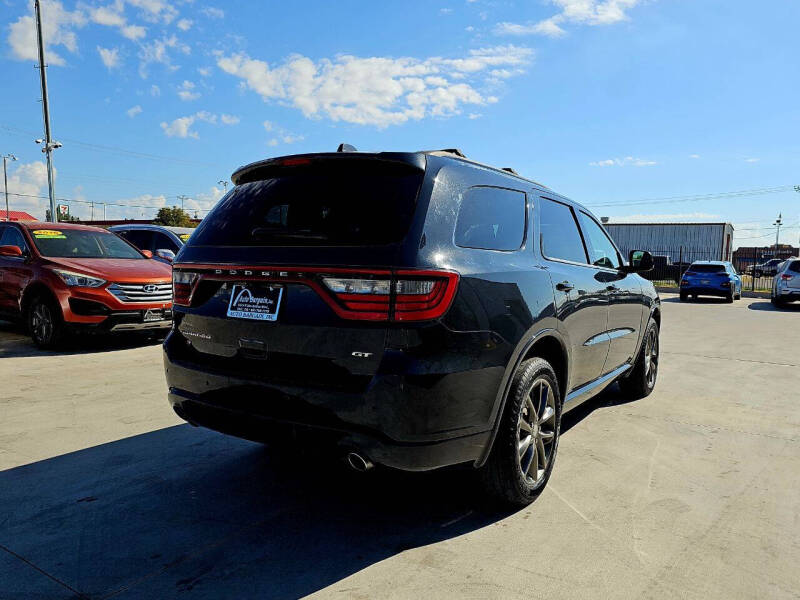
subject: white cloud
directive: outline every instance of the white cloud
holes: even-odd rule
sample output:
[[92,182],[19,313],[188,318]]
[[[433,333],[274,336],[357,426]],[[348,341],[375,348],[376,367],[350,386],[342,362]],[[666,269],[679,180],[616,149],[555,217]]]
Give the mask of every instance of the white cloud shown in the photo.
[[440,8],[439,13],[442,15],[448,15],[453,13],[455,11],[451,8]]
[[97,46],[97,50],[104,65],[110,70],[121,66],[121,59],[119,55],[119,48],[111,48],[109,49]]
[[225,114],[221,114],[220,119],[221,123],[227,125],[235,125],[241,122],[239,116]]
[[478,119],[482,117],[483,116],[479,113],[470,113],[468,116],[469,119],[472,120]]
[[689,158],[694,159],[699,159],[701,158],[699,154],[691,154],[690,153]]
[[652,166],[658,164],[656,161],[648,160],[635,157],[629,156],[622,158],[616,158],[590,162],[589,165],[597,167],[616,166],[637,166],[635,167]]
[[126,19],[121,13],[112,6],[104,6],[91,9],[89,15],[92,22],[106,26],[123,27],[126,23]]
[[271,132],[273,130],[274,126],[272,122],[268,121],[264,121],[263,124],[264,127],[267,132]]
[[267,145],[273,147],[274,147],[280,144],[279,140],[276,138],[270,138],[272,139],[268,140]]
[[[43,31],[46,47],[46,57],[49,65],[66,65],[64,58],[52,48],[60,45],[71,53],[76,53],[78,49],[76,29],[83,27],[87,21],[85,15],[80,11],[66,11],[60,1],[52,0],[44,3],[43,10]],[[35,23],[33,17],[25,14],[9,26],[8,42],[15,59],[38,61],[37,39]]]
[[137,40],[146,37],[146,28],[142,26],[136,25],[129,25],[121,28],[120,30],[123,36],[131,40]]
[[489,71],[498,68],[514,68],[517,74],[533,59],[533,51],[528,48],[510,45],[470,50],[465,57],[455,59],[432,57],[426,59],[373,57],[364,58],[346,55],[315,61],[301,55],[291,55],[282,64],[274,66],[243,54],[218,54],[217,65],[224,71],[242,79],[245,86],[259,94],[266,101],[272,100],[293,106],[310,118],[327,118],[336,121],[383,127],[432,116],[444,117],[459,114],[464,105],[482,105],[498,101],[496,96],[486,96],[481,88],[497,79]]
[[140,105],[135,105],[126,111],[126,113],[131,119],[144,111]]
[[157,97],[161,95],[160,87],[156,85],[152,85],[150,89],[150,95],[154,97]]
[[202,77],[208,77],[211,75],[212,71],[211,67],[199,67],[198,66],[197,71]]
[[178,21],[176,25],[181,31],[187,31],[192,27],[193,23],[193,21],[189,19],[183,18]]
[[184,80],[179,88],[177,93],[180,99],[184,101],[191,101],[200,98],[201,94],[198,92],[194,91],[196,87],[194,83],[188,80]]
[[465,29],[465,31],[469,32],[473,32],[475,29],[475,27],[473,26],[467,26]]
[[288,134],[283,134],[281,137],[281,141],[286,144],[291,144],[305,140],[305,136],[300,135]]
[[40,219],[45,219],[45,210],[49,203],[48,199],[31,196],[46,196],[47,182],[47,172],[45,162],[36,162],[21,164],[12,170],[14,163],[9,164],[8,182],[9,202],[9,209],[24,211]]
[[177,16],[178,12],[172,5],[172,3],[166,0],[126,0],[127,3],[140,9],[141,17],[148,21],[155,23],[162,22],[169,25]]
[[552,4],[561,9],[559,13],[540,21],[521,24],[517,23],[503,22],[496,25],[494,30],[497,35],[523,35],[538,34],[553,37],[559,37],[566,33],[561,25],[568,24],[580,24],[593,26],[614,24],[628,19],[626,11],[640,4],[642,0],[551,0]]
[[192,115],[178,118],[169,123],[163,122],[159,125],[168,137],[188,138],[189,137],[197,139],[199,136],[197,132],[190,129],[195,122],[201,121],[213,124],[217,123],[217,115],[205,111],[200,111]]
[[212,7],[204,7],[200,12],[206,16],[210,18],[215,18],[220,19],[224,18],[225,14],[224,10],[218,8]]
[[752,158],[747,158],[746,157],[745,162],[750,163],[756,163],[760,161],[760,158],[750,157]]
[[187,55],[191,52],[191,48],[182,42],[174,35],[168,37],[164,36],[151,42],[142,44],[139,54],[140,61],[139,74],[142,78],[148,77],[148,69],[150,64],[157,63],[162,64],[171,70],[178,69],[172,63],[171,50],[177,51]]

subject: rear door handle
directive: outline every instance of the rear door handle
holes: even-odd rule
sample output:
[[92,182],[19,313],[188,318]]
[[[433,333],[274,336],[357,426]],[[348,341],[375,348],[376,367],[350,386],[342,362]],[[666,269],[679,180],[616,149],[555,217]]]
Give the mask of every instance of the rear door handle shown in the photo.
[[574,289],[574,286],[568,281],[564,281],[562,282],[561,282],[556,285],[556,289],[560,291],[568,292]]

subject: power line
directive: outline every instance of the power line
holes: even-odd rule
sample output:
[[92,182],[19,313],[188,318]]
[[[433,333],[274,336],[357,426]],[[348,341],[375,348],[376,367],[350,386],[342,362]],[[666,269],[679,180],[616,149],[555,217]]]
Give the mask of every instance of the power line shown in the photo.
[[743,190],[696,195],[664,197],[629,201],[600,203],[587,203],[587,206],[594,207],[615,207],[634,206],[650,204],[663,204],[732,198],[779,193],[794,190],[795,185],[787,185],[768,188],[759,188]]
[[[162,206],[145,205],[117,202],[95,201],[67,198],[60,197],[55,199],[60,202],[71,203],[93,204],[100,205],[121,207],[130,208],[141,208],[158,210]],[[7,195],[12,196],[41,199],[48,199],[48,196],[25,194],[10,192]],[[200,212],[208,212],[213,209],[190,209]],[[162,196],[165,200],[169,198],[178,198],[175,196]],[[157,198],[161,196],[156,196]]]

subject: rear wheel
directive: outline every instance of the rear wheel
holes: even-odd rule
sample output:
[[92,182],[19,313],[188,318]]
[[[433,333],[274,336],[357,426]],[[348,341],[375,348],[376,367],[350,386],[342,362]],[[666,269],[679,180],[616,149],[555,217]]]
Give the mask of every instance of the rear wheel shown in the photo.
[[29,332],[34,343],[37,347],[44,349],[52,349],[58,347],[63,338],[64,325],[60,310],[54,302],[45,296],[39,296],[32,301],[29,307],[27,320]]
[[771,297],[771,303],[776,307],[783,307],[786,305],[785,304],[780,298],[776,297]]
[[687,301],[689,296],[688,293],[684,292],[680,292],[680,301]]
[[488,461],[480,472],[486,490],[493,500],[506,505],[523,506],[532,502],[543,490],[552,472],[557,450],[561,418],[561,400],[556,376],[550,364],[541,358],[534,358],[523,362],[515,374],[498,433]]
[[733,290],[726,296],[726,301],[729,303],[733,303],[735,298],[735,294]]
[[622,392],[627,398],[638,399],[648,396],[653,391],[657,379],[659,359],[659,328],[657,323],[651,319],[647,328],[640,352],[629,375],[618,382]]

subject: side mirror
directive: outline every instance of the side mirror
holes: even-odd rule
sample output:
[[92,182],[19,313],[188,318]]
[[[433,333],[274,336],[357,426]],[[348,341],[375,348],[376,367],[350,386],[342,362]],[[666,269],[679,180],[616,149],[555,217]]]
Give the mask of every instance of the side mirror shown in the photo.
[[650,271],[654,268],[654,261],[653,257],[649,252],[641,250],[632,250],[629,254],[629,264],[623,267],[623,271],[630,273],[638,273]]
[[18,246],[10,245],[0,246],[0,256],[19,257],[23,256],[22,250]]
[[157,257],[161,258],[169,262],[173,262],[175,258],[175,254],[172,250],[166,249],[158,249],[155,253]]
[[153,253],[149,250],[141,250],[141,252],[145,257],[150,259],[153,258]]

